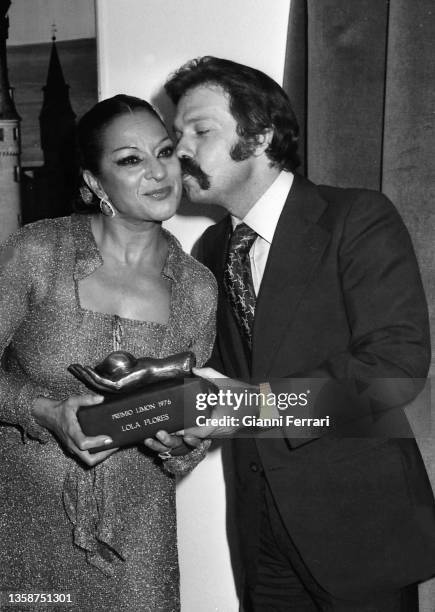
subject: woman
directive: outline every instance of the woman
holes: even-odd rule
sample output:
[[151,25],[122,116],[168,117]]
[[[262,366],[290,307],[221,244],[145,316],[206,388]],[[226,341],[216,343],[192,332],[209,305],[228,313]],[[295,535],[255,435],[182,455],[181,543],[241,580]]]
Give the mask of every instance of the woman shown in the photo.
[[188,471],[203,457],[204,447],[163,463],[143,447],[90,454],[88,448],[102,445],[108,436],[86,437],[81,431],[75,414],[79,406],[99,403],[103,398],[92,394],[66,370],[72,362],[95,364],[113,350],[125,350],[137,356],[161,357],[192,349],[200,365],[207,359],[213,343],[216,290],[212,274],[182,251],[176,239],[160,226],[176,212],[181,196],[180,167],[163,122],[147,102],[120,94],[93,107],[79,122],[79,143],[86,191],[81,190],[89,212],[102,212],[47,220],[23,227],[2,248],[0,258],[0,338],[3,361],[0,384],[0,468],[4,502],[1,509],[2,575],[0,588],[19,592],[70,593],[77,610],[129,610],[170,611],[179,609],[175,514],[174,473]]

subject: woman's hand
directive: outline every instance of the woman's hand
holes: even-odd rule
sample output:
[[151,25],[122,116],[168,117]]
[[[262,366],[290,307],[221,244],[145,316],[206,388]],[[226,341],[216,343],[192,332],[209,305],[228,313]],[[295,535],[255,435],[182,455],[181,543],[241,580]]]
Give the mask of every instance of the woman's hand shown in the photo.
[[91,454],[88,449],[112,443],[111,438],[105,435],[91,437],[85,436],[77,419],[77,411],[80,406],[89,406],[101,403],[104,399],[101,395],[88,394],[84,395],[72,395],[66,400],[60,402],[41,397],[36,398],[31,412],[38,424],[53,432],[64,448],[72,453],[89,466],[93,466],[104,460],[118,449],[111,449]]

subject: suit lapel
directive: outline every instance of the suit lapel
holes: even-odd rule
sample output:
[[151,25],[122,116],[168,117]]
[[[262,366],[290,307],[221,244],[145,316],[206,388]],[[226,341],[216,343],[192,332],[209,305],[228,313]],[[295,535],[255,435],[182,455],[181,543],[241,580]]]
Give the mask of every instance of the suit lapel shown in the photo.
[[291,324],[305,288],[311,278],[331,235],[316,222],[326,207],[326,202],[321,198],[315,186],[299,175],[295,175],[293,184],[276,229],[257,301],[253,335],[252,377],[268,375],[279,358],[279,349]]

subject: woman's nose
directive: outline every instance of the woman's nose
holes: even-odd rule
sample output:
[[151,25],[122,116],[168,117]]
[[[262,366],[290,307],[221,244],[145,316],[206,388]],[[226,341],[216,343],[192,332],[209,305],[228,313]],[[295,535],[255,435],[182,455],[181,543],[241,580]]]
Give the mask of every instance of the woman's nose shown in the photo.
[[166,177],[167,173],[166,168],[164,164],[161,160],[156,158],[147,162],[145,165],[145,176],[148,180],[153,179],[157,181],[160,181]]

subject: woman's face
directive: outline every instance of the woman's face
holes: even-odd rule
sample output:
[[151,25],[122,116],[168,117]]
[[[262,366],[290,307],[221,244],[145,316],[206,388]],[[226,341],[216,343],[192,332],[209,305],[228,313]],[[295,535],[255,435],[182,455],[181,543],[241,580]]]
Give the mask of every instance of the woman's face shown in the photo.
[[[144,109],[138,109],[130,113],[118,116],[104,128],[101,138],[101,153],[98,177],[93,177],[104,196],[113,204],[118,216],[137,221],[163,221],[173,216],[178,208],[181,196],[181,177],[179,161],[174,153],[174,147],[163,124],[154,116]],[[100,196],[94,184],[93,189]]]

